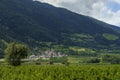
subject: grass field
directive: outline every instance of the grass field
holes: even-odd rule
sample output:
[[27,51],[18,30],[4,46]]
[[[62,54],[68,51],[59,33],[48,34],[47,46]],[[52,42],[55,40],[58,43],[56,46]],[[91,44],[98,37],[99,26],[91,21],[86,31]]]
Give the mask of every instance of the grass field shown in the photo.
[[89,57],[77,56],[69,56],[68,58],[68,62],[73,63],[79,64],[77,63],[83,63],[88,60],[93,58],[95,57]]
[[0,66],[0,80],[120,80],[120,65],[86,65],[72,66],[68,66],[49,65],[41,66],[40,65],[36,66],[38,65],[20,66],[16,67],[10,66],[5,65],[7,66]]

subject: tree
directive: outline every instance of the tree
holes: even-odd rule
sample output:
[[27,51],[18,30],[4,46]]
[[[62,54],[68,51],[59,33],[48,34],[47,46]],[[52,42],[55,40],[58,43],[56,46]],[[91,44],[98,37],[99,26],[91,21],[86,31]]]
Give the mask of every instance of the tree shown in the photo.
[[98,58],[93,58],[88,61],[86,62],[89,63],[100,63],[101,60]]
[[12,42],[13,43],[8,44],[7,48],[5,50],[5,56],[6,60],[8,63],[9,64],[15,66],[17,66],[21,64],[21,59],[25,58],[27,56],[28,48],[26,45],[22,44],[20,44]]
[[120,64],[120,56],[116,55],[104,55],[103,57],[103,61],[106,62],[113,64]]

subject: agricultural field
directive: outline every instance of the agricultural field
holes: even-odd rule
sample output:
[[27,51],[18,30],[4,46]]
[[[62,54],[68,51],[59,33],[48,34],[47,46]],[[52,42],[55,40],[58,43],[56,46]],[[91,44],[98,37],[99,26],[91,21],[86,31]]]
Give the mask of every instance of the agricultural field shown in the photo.
[[120,65],[84,65],[74,66],[54,65],[46,65],[42,66],[38,65],[24,65],[16,67],[12,66],[10,66],[4,65],[0,66],[0,80],[120,80]]
[[[59,56],[53,57],[54,56],[46,57],[39,58],[35,56],[34,55],[34,59],[27,58],[27,56],[23,54],[24,53],[26,53],[27,47],[23,46],[25,45],[17,44],[13,44],[13,43],[9,45],[5,51],[5,53],[8,53],[5,56],[5,58],[0,59],[0,80],[120,80],[120,54],[115,54],[109,53],[111,54],[105,53],[107,54],[101,53],[98,54],[97,51],[92,50],[83,48],[79,49],[79,47],[69,47],[73,50],[77,51],[76,55],[71,54],[71,55],[64,56],[60,57]],[[22,56],[26,56],[26,58],[21,58],[21,52],[22,54]],[[18,53],[17,55],[15,54]]]
[[91,57],[83,56],[69,56],[68,58],[68,62],[72,63],[70,64],[74,64],[77,63],[75,64],[84,63],[89,60],[93,58],[95,57],[93,57],[89,56]]

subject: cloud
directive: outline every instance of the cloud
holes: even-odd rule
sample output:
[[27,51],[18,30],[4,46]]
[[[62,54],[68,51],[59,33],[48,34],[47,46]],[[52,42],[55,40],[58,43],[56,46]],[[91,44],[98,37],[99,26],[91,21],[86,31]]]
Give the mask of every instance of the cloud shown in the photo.
[[39,1],[52,4],[53,5],[59,7],[63,7],[65,6],[61,6],[63,2],[64,3],[73,3],[77,1],[78,0],[33,0],[35,1]]
[[101,21],[102,20],[110,24],[111,24],[115,25],[120,26],[120,10],[116,12],[112,12],[110,9],[109,11],[107,11],[106,17],[101,17]]
[[120,26],[120,18],[119,20],[120,16],[120,9],[118,9],[115,13],[108,5],[107,7],[107,2],[109,5],[109,2],[114,2],[120,4],[120,0],[40,0],[38,1],[49,3],[58,7],[63,7],[68,9],[74,12],[89,16],[93,17],[97,19],[101,20],[110,24],[116,25]]
[[116,2],[120,4],[120,0],[113,0],[111,1]]

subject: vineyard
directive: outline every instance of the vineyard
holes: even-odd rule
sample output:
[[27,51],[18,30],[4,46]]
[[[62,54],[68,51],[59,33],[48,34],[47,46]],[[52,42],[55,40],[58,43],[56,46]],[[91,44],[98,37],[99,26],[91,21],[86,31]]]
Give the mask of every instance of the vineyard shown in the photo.
[[120,80],[120,65],[84,65],[74,66],[76,65],[72,66],[54,65],[41,65],[43,66],[35,65],[31,65],[27,66],[27,65],[15,67],[11,66],[7,66],[7,65],[5,66],[0,66],[0,80]]

